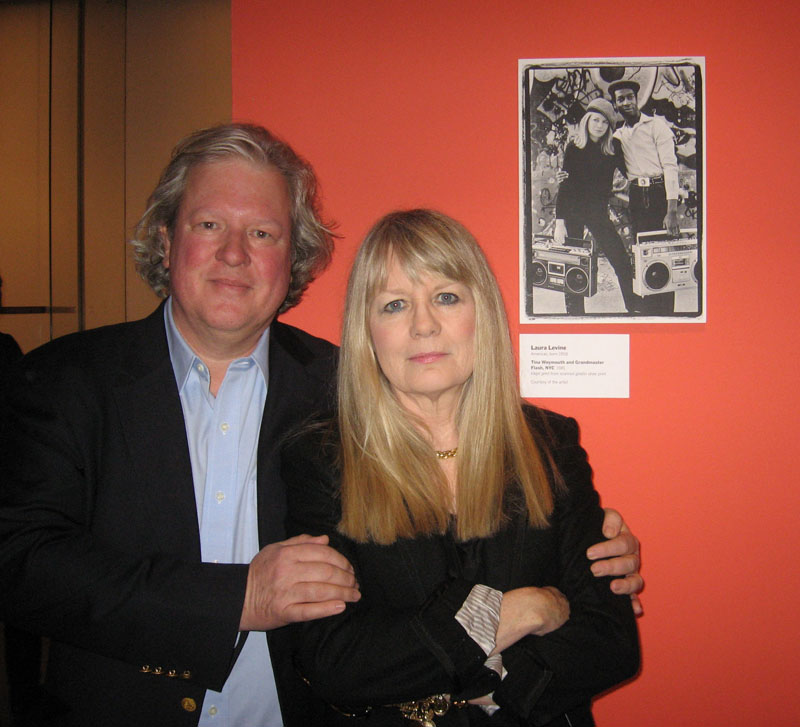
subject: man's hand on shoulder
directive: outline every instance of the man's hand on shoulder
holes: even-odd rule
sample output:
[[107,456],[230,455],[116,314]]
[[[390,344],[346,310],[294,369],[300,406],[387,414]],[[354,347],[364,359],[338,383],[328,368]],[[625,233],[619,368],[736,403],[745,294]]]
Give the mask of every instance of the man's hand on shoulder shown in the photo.
[[344,610],[346,602],[355,602],[361,598],[352,567],[345,557],[329,546],[327,536],[300,535],[265,547],[252,560],[249,567],[246,592],[240,625],[240,631],[269,630],[291,623],[321,618],[339,613]]
[[603,533],[608,540],[591,546],[587,551],[587,557],[594,562],[590,568],[596,577],[607,576],[622,576],[610,582],[612,591],[618,594],[627,594],[631,596],[634,611],[638,616],[644,612],[638,594],[642,591],[644,584],[643,578],[638,572],[640,566],[639,541],[631,532],[619,513],[615,510],[607,508],[604,512]]

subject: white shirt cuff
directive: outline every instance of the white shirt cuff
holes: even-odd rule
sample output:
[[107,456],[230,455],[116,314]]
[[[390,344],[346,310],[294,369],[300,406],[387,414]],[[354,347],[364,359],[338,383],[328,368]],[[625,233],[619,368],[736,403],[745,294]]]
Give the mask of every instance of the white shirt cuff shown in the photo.
[[476,584],[454,617],[472,639],[478,644],[487,656],[493,651],[496,645],[496,638],[500,617],[500,612],[503,594],[502,592],[481,584]]

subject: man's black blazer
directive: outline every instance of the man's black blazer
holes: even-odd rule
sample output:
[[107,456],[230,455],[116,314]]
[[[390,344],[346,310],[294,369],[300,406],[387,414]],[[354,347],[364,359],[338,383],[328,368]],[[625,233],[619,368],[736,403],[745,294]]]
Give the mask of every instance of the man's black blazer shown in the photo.
[[[0,618],[52,638],[46,685],[50,700],[45,725],[197,725],[205,688],[221,689],[230,670],[247,579],[247,565],[202,564],[192,473],[180,400],[167,347],[162,305],[149,318],[63,337],[29,354],[19,365],[4,402],[0,471],[6,474],[0,490]],[[258,462],[259,537],[262,546],[284,538],[285,492],[278,461],[280,440],[287,430],[329,402],[336,349],[332,344],[275,321],[270,329],[269,384],[259,441]],[[290,664],[285,628],[269,633],[270,649],[286,725],[314,723],[304,710],[313,706]]]

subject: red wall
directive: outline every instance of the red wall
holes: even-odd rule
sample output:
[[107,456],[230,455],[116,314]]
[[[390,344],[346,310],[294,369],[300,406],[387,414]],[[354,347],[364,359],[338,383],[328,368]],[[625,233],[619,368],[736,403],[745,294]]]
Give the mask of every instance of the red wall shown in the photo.
[[[333,267],[313,285],[304,303],[284,319],[318,334],[337,340],[344,280],[358,240],[377,217],[393,207],[436,206],[466,223],[484,246],[504,289],[515,339],[520,332],[631,333],[631,395],[629,400],[543,400],[544,405],[578,417],[604,501],[621,509],[643,542],[646,615],[640,620],[644,665],[638,680],[599,700],[595,711],[600,725],[794,725],[800,713],[800,620],[796,614],[800,588],[795,562],[800,546],[796,465],[799,396],[797,303],[800,274],[796,214],[789,214],[800,181],[796,49],[800,40],[793,3],[759,2],[578,3],[568,0],[547,3],[420,0],[294,0],[291,4],[233,0],[233,110],[235,119],[259,121],[283,136],[313,162],[323,185],[325,210],[340,223],[342,237]],[[518,326],[518,173],[517,58],[706,56],[708,317],[706,325]]]

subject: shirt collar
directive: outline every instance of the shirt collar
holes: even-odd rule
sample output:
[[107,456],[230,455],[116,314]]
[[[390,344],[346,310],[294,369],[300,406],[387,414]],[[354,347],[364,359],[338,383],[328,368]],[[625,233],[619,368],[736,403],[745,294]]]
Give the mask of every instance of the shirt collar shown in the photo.
[[[171,296],[167,299],[164,311],[165,326],[170,357],[179,391],[183,389],[195,361],[202,361],[186,342],[175,324],[172,311],[172,300]],[[256,347],[250,355],[235,360],[243,360],[252,359],[262,373],[265,383],[268,379],[269,326],[260,337]]]

